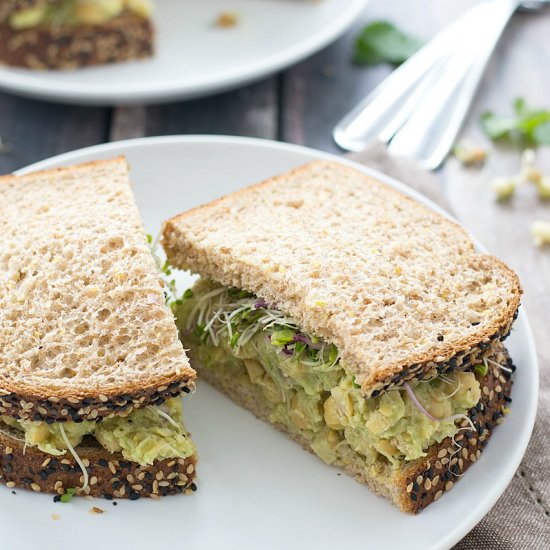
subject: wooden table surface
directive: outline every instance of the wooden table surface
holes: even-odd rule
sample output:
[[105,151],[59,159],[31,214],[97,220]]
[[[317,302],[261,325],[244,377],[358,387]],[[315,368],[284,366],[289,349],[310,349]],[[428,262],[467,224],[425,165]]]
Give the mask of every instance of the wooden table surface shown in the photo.
[[[331,139],[332,126],[388,73],[390,68],[386,66],[363,68],[352,65],[350,61],[354,37],[365,21],[386,19],[426,40],[465,9],[474,0],[404,0],[400,1],[372,0],[359,22],[340,40],[316,55],[284,72],[255,84],[210,98],[163,105],[102,108],[67,106],[24,99],[0,93],[0,135],[12,150],[0,156],[0,173],[9,172],[36,161],[67,151],[103,142],[141,136],[196,133],[245,135],[274,139],[305,145],[331,152],[340,152]],[[509,112],[514,97],[523,96],[536,106],[550,108],[550,39],[550,10],[538,15],[519,14],[514,17],[491,62],[463,134],[491,148],[489,160],[482,170],[465,170],[452,158],[439,173],[440,181],[445,185],[455,214],[490,250],[518,271],[525,287],[524,303],[536,337],[541,369],[550,368],[550,247],[538,250],[531,243],[529,224],[539,218],[550,220],[550,204],[541,204],[527,188],[508,205],[497,204],[487,183],[493,175],[512,175],[519,167],[519,153],[512,150],[498,150],[488,144],[480,132],[478,121],[480,112],[489,109],[499,112]],[[550,155],[548,151],[540,151],[540,164],[550,175]]]

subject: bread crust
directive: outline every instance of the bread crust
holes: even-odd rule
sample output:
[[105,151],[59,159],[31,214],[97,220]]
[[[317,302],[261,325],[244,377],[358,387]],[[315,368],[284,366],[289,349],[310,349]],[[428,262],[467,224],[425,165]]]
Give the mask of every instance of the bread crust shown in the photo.
[[[136,500],[143,497],[156,497],[183,493],[197,488],[194,482],[196,474],[195,466],[198,458],[194,455],[184,459],[167,459],[156,461],[152,466],[142,466],[137,463],[128,461],[119,453],[110,453],[104,449],[92,438],[88,437],[76,450],[87,469],[89,477],[89,486],[81,494],[110,499],[127,499]],[[62,456],[52,456],[34,447],[25,447],[23,443],[8,436],[7,433],[18,435],[16,431],[2,428],[4,433],[0,433],[0,481],[10,487],[18,487],[34,491],[62,495],[67,489],[81,487],[83,483],[82,471],[70,453]]]
[[[165,222],[163,229],[163,245],[170,263],[178,268],[191,270],[227,286],[234,286],[255,293],[270,302],[284,305],[282,309],[297,319],[303,328],[337,345],[345,362],[360,384],[365,395],[369,397],[408,381],[426,379],[459,365],[478,362],[490,346],[508,335],[519,308],[522,289],[517,275],[502,262],[493,256],[477,254],[469,235],[461,226],[411,199],[398,191],[352,168],[330,161],[315,161],[279,176],[267,180],[183,213]],[[226,214],[229,218],[235,210],[241,213],[252,208],[246,201],[256,199],[269,190],[280,189],[297,179],[307,180],[325,172],[336,179],[340,175],[356,179],[358,183],[375,189],[377,193],[396,199],[407,207],[413,208],[435,224],[444,224],[463,245],[466,251],[478,265],[477,269],[498,272],[506,281],[508,293],[507,301],[500,306],[491,322],[477,328],[476,332],[449,342],[437,343],[431,351],[410,353],[406,361],[387,364],[380,368],[370,369],[361,356],[360,346],[349,345],[349,330],[341,334],[329,324],[332,311],[325,320],[322,313],[305,306],[303,294],[298,293],[296,281],[283,276],[270,278],[263,267],[248,258],[232,257],[231,244],[227,241],[216,246],[207,246],[190,234],[191,222],[196,226],[198,219],[208,219],[211,214],[216,216],[213,226]],[[263,240],[256,246],[265,254]],[[288,257],[299,253],[292,249]],[[235,220],[235,233],[240,230]],[[305,270],[301,278],[309,278]],[[232,232],[226,227],[226,235]]]
[[50,27],[42,26],[19,30],[12,29],[8,24],[0,24],[0,63],[10,66],[41,70],[53,69],[68,70],[89,66],[107,64],[135,59],[142,59],[152,56],[154,52],[154,29],[150,20],[130,12],[125,12],[119,16],[101,25],[85,25]]
[[36,394],[27,394],[23,392],[9,392],[1,390],[4,394],[0,394],[0,414],[16,418],[35,421],[42,421],[46,423],[89,420],[93,421],[99,418],[110,418],[116,415],[130,414],[133,409],[148,406],[160,406],[168,399],[177,397],[182,393],[190,393],[194,391],[196,374],[189,369],[186,375],[175,380],[171,376],[156,380],[154,385],[132,393],[119,392],[106,395],[101,393],[82,397],[62,397],[52,396],[43,398]]
[[[478,432],[472,435],[470,431],[461,431],[455,436],[456,446],[450,437],[445,439],[440,443],[432,445],[425,457],[406,463],[401,468],[394,470],[386,463],[378,463],[375,472],[370,472],[358,466],[335,463],[358,481],[367,485],[375,493],[388,499],[403,512],[416,514],[438,499],[458,482],[469,467],[478,460],[496,425],[502,422],[504,415],[503,410],[509,404],[512,381],[508,373],[491,366],[487,375],[480,380],[482,391],[480,402],[467,413]],[[269,423],[270,410],[260,388],[252,385],[242,385],[231,376],[223,377],[213,368],[205,368],[195,359],[192,349],[189,354],[193,365],[199,373],[200,377],[228,396],[237,404],[249,410],[259,419]],[[312,453],[310,443],[302,436],[289,432],[288,427],[282,424],[271,424]],[[506,351],[502,346],[492,359],[510,368],[514,368]]]
[[[28,382],[29,374],[12,376],[14,367],[21,368],[18,363],[19,357],[9,356],[5,350],[11,345],[8,337],[0,338],[0,348],[3,354],[0,364],[5,370],[6,375],[0,371],[0,414],[35,421],[55,422],[89,420],[129,413],[134,408],[152,405],[161,405],[165,400],[193,390],[196,374],[189,365],[182,347],[177,338],[177,331],[170,312],[166,309],[151,256],[148,250],[142,249],[133,258],[135,264],[141,258],[140,270],[150,281],[158,295],[155,299],[163,304],[148,303],[147,307],[152,311],[156,311],[155,328],[162,329],[168,343],[165,349],[158,350],[159,356],[145,359],[149,367],[160,362],[167,364],[165,369],[142,369],[139,373],[133,372],[125,377],[124,383],[116,386],[97,383],[70,384],[71,378],[64,384],[53,386],[47,374],[37,382]],[[9,175],[0,177],[0,197],[12,191],[19,197],[28,191],[23,186],[36,187],[37,181],[47,190],[48,185],[57,186],[71,185],[85,177],[88,186],[93,186],[104,178],[113,178],[111,186],[120,207],[129,219],[135,216],[135,225],[141,224],[128,183],[127,174],[128,166],[123,156],[107,161],[94,161],[71,167],[52,168],[24,176]],[[86,346],[82,352],[86,368],[102,368],[104,360]],[[158,329],[151,335],[142,327],[135,327],[139,332],[136,342],[144,346],[158,343]],[[120,230],[128,240],[141,238],[145,244],[143,227],[124,226]],[[14,325],[6,316],[6,310],[0,313],[0,326],[4,327],[2,333]],[[30,348],[39,354],[39,341],[33,346],[29,338],[24,347],[25,353]],[[106,298],[102,296],[96,308],[101,309],[106,303]],[[61,323],[65,333],[71,334],[73,327],[65,326]],[[0,270],[0,276],[10,275],[10,270],[4,267],[5,271]],[[113,308],[121,306],[115,299],[111,304]],[[77,347],[71,336],[66,341]],[[102,193],[112,192],[104,190],[107,183],[103,182]],[[87,300],[84,295],[78,294],[79,299]],[[47,364],[49,359],[45,357],[40,360]],[[42,364],[38,361],[36,368],[40,369]]]

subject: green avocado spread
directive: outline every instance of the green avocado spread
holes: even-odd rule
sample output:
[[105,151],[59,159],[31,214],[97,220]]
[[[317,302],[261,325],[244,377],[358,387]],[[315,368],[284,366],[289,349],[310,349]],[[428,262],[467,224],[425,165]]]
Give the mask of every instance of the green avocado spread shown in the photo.
[[359,457],[368,466],[381,459],[395,467],[403,461],[409,461],[424,456],[431,445],[457,433],[464,414],[480,400],[480,385],[473,373],[456,371],[434,379],[411,384],[414,395],[428,413],[441,421],[433,421],[417,407],[404,388],[390,390],[375,398],[365,398],[340,360],[336,348],[300,331],[294,320],[285,316],[274,307],[245,292],[226,288],[201,279],[173,306],[182,339],[199,365],[219,371],[219,375],[239,379],[240,384],[251,385],[260,391],[270,410],[270,421],[286,426],[290,432],[306,439],[316,454],[327,463],[347,463]]
[[183,422],[182,402],[180,398],[168,399],[162,406],[136,409],[126,416],[115,416],[99,422],[85,421],[79,423],[69,422],[48,424],[44,422],[25,421],[3,416],[0,419],[3,423],[23,433],[26,445],[33,446],[48,454],[55,455],[64,455],[68,450],[61,431],[61,425],[71,446],[76,447],[81,444],[85,436],[92,436],[110,453],[120,452],[127,460],[139,463],[143,466],[152,464],[157,460],[169,458],[186,458],[195,453],[195,449],[186,432]]
[[152,10],[151,0],[61,0],[53,4],[40,4],[19,10],[11,14],[8,20],[9,25],[16,30],[21,30],[41,26],[52,26],[99,25],[105,23],[127,11],[143,17],[150,17]]

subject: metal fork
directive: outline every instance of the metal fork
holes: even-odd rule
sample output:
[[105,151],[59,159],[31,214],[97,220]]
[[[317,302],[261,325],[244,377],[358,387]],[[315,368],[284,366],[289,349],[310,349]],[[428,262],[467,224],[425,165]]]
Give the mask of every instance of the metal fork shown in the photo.
[[398,68],[337,124],[333,133],[335,141],[345,150],[360,151],[374,140],[386,143],[390,154],[401,155],[414,158],[426,169],[436,169],[443,161],[451,149],[468,111],[488,61],[500,37],[513,13],[520,7],[525,10],[535,11],[548,4],[550,0],[534,0],[527,2],[516,0],[488,0],[471,8],[452,24],[441,32],[407,61]]

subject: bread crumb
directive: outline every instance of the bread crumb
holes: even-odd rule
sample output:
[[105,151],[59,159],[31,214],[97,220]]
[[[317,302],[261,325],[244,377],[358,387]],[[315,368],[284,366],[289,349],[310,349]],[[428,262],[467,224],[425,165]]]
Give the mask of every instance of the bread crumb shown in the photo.
[[238,24],[239,20],[238,14],[234,12],[223,11],[219,13],[215,21],[214,26],[221,28],[233,28]]
[[490,184],[495,194],[498,201],[505,201],[510,199],[514,195],[516,188],[517,184],[515,178],[497,177],[491,180]]
[[487,157],[487,151],[469,141],[463,140],[454,148],[453,152],[455,157],[465,166],[479,166],[483,164]]
[[55,521],[57,521],[61,519],[60,515],[55,513],[52,513],[51,515],[51,519]]
[[531,226],[531,231],[533,239],[535,246],[540,247],[550,244],[550,221],[540,220],[536,220]]
[[103,514],[104,512],[104,510],[98,507],[94,506],[89,511],[90,514]]

